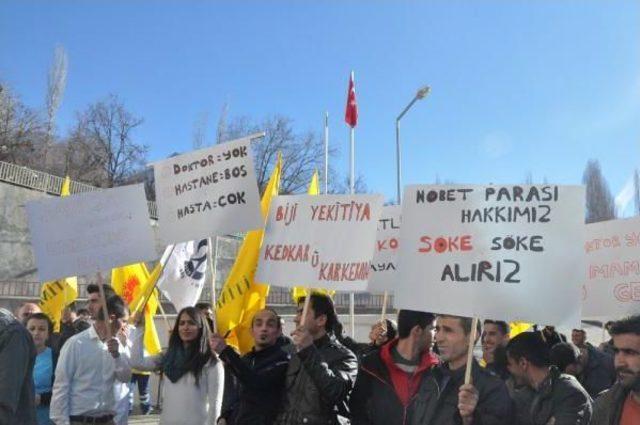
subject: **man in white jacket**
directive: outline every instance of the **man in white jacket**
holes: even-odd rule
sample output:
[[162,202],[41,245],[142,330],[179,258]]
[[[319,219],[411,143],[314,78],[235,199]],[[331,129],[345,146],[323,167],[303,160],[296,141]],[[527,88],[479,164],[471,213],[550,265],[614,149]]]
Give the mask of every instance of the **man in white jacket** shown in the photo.
[[114,385],[116,380],[125,383],[130,382],[131,372],[128,350],[114,337],[123,325],[123,321],[126,316],[126,306],[119,296],[110,296],[106,300],[108,317],[106,321],[101,311],[96,315],[97,319],[92,327],[70,338],[65,344],[61,352],[56,369],[50,412],[50,416],[56,425],[78,425],[87,423],[112,425],[115,412]]

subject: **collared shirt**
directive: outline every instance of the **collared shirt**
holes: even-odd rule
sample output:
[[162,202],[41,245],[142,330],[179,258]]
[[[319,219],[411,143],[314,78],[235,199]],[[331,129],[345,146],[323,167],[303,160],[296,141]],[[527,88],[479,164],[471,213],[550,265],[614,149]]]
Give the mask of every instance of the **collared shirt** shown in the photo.
[[68,425],[70,421],[69,416],[81,415],[90,416],[101,416],[115,413],[114,384],[116,379],[121,382],[129,382],[131,377],[131,369],[129,363],[129,349],[121,344],[119,348],[120,357],[114,359],[108,351],[106,344],[100,340],[94,326],[74,336],[67,341],[61,351],[56,369],[50,412],[51,418],[57,425]]

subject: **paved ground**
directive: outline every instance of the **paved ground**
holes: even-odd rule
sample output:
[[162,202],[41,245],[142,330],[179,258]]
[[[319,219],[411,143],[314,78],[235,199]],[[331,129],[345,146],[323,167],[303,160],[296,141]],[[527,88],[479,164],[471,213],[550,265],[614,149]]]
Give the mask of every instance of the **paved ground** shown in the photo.
[[129,417],[129,422],[128,420],[129,425],[157,425],[159,422],[159,415],[150,415],[146,416],[138,415],[133,415]]

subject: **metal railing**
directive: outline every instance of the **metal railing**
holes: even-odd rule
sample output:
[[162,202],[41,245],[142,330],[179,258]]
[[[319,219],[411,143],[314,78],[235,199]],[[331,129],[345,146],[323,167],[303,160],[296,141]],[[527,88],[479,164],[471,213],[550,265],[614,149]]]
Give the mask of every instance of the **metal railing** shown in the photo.
[[[41,285],[39,282],[27,281],[0,281],[0,299],[35,300],[39,298]],[[291,289],[282,287],[271,286],[267,300],[267,304],[271,306],[293,306],[294,304],[291,295]],[[355,293],[355,307],[359,309],[367,309],[374,310],[382,308],[383,295],[364,293]],[[336,307],[341,308],[347,308],[349,305],[349,293],[338,292],[333,297]],[[204,287],[200,299],[201,302],[211,302],[211,289]],[[86,287],[89,283],[79,283],[78,288],[80,300],[86,300]],[[389,296],[388,305],[387,309],[391,312],[393,304],[393,296]],[[167,301],[162,295],[161,296],[162,301]],[[217,288],[218,293],[221,288]]]
[[[0,161],[0,181],[58,196],[60,196],[64,178],[10,163]],[[71,194],[83,193],[100,190],[99,188],[72,180],[69,188]],[[148,201],[148,206],[149,214],[152,219],[158,219],[157,204],[153,201]]]

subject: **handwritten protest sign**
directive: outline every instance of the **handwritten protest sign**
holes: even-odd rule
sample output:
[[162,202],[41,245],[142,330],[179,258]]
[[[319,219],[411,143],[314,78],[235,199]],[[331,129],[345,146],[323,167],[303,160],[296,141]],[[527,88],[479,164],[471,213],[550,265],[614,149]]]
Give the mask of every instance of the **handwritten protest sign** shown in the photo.
[[585,283],[583,289],[583,317],[616,318],[640,313],[640,218],[636,217],[622,220],[613,220],[590,224],[586,225],[586,236],[584,247],[587,263]]
[[262,226],[258,191],[250,146],[250,137],[214,146],[213,147],[192,152],[154,163],[155,182],[158,195],[157,200],[159,215],[159,232],[161,241],[166,245],[227,233],[242,232],[255,229]]
[[40,280],[49,281],[76,275],[91,274],[115,267],[157,258],[154,245],[147,204],[143,185],[139,184],[74,195],[69,197],[37,200],[27,203],[26,207],[33,248]]
[[582,283],[584,260],[576,241],[584,239],[584,188],[579,186],[538,185],[534,186],[410,186],[406,188],[403,202],[399,265],[400,277],[396,291],[395,306],[403,308],[510,321],[527,321],[543,324],[580,323],[580,287]]
[[399,247],[401,214],[401,206],[391,205],[393,206],[384,206],[378,223],[375,252],[371,265],[372,272],[369,279],[367,291],[372,293],[388,291],[393,291],[396,285],[398,277],[397,263]]
[[370,263],[374,252],[377,222],[380,216],[383,199],[378,195],[326,195],[300,196],[277,196],[272,202],[261,250],[256,280],[278,286],[292,287],[301,285],[321,288],[354,291],[365,290],[370,273]]

